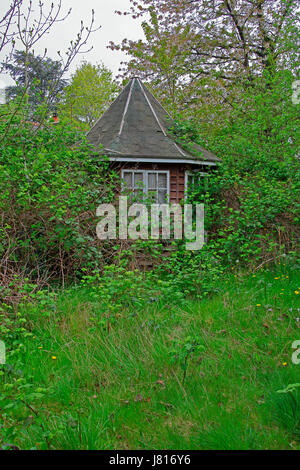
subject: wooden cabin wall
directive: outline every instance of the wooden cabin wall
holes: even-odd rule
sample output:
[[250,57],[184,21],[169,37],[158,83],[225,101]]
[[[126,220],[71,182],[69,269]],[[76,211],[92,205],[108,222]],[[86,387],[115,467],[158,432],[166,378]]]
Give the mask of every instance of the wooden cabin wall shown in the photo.
[[[170,173],[170,203],[180,203],[180,201],[184,199],[185,183],[185,172],[194,169],[189,165],[175,164],[145,163],[127,162],[122,164],[118,163],[112,163],[111,166],[115,171],[119,171],[121,177],[121,170],[126,169],[154,170],[169,171]],[[203,171],[202,167],[200,171]]]

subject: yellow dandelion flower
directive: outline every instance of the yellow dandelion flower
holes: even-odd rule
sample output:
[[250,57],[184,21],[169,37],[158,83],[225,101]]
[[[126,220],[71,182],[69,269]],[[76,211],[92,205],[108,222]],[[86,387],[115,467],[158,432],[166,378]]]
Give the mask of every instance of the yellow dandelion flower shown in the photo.
[[299,291],[297,290],[295,290],[295,294],[298,295],[299,293]]
[[281,279],[278,277],[274,277],[275,280]]
[[287,366],[287,362],[285,362],[281,365],[286,366]]
[[56,360],[58,358],[56,356],[52,356],[52,360]]
[[39,346],[38,349],[43,349],[43,347],[41,346]]
[[257,307],[260,307],[262,305],[260,304],[256,304]]

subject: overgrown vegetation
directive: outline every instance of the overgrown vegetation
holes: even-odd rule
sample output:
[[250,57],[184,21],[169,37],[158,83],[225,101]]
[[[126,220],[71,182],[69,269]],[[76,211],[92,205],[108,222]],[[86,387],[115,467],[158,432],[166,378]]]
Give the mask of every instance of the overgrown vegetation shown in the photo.
[[[42,23],[33,22],[33,7],[23,11],[23,0],[14,0],[0,24],[0,51],[8,46],[6,68],[17,38],[24,46],[19,82],[14,89],[15,98],[1,106],[0,127],[0,339],[7,347],[6,365],[0,365],[0,448],[12,449],[300,449],[300,405],[299,364],[292,363],[292,343],[299,338],[300,315],[297,246],[299,235],[299,139],[297,132],[298,100],[292,100],[293,85],[296,79],[295,2],[290,0],[235,2],[228,0],[189,2],[182,0],[136,0],[137,15],[150,14],[150,22],[144,22],[145,41],[123,43],[123,49],[132,55],[124,76],[133,70],[152,78],[149,86],[177,120],[173,133],[188,150],[193,140],[222,158],[222,163],[205,178],[196,179],[187,196],[190,203],[205,203],[206,245],[198,252],[187,251],[182,242],[173,242],[169,257],[163,257],[164,245],[153,241],[104,243],[96,239],[96,207],[114,200],[119,176],[89,147],[81,130],[94,123],[118,90],[109,69],[84,62],[61,97],[58,93],[65,71],[93,33],[94,13],[89,28],[82,26],[76,41],[71,44],[64,61],[51,62],[57,73],[41,93],[42,85],[30,71],[30,63],[35,64],[34,45],[61,17],[61,0],[56,1],[47,13],[40,3]],[[155,269],[146,273],[134,269],[139,255],[155,258]],[[55,97],[61,122],[54,124],[49,115]],[[17,17],[26,25],[13,32],[12,27]]]
[[215,285],[217,292],[200,301],[186,298],[175,284],[149,274],[145,277],[137,272],[118,272],[118,282],[113,280],[111,267],[103,277],[87,277],[84,282],[63,291],[31,293],[31,285],[25,290],[28,298],[15,309],[2,304],[1,335],[5,334],[8,345],[7,364],[1,368],[1,421],[0,438],[1,446],[14,445],[23,449],[286,449],[299,449],[300,404],[299,387],[288,393],[277,393],[288,385],[299,382],[298,366],[291,364],[291,344],[296,339],[300,324],[297,297],[299,290],[295,260],[276,264],[274,271],[260,270],[252,273],[223,275]]
[[24,123],[22,116],[16,115],[8,131],[6,124],[0,123],[0,131],[2,138],[0,145],[0,163],[1,167],[0,180],[0,211],[1,215],[0,230],[0,264],[1,268],[0,281],[0,297],[5,298],[5,290],[14,279],[21,281],[26,277],[36,280],[39,284],[48,283],[52,279],[60,279],[64,283],[64,279],[77,277],[83,267],[92,269],[105,261],[105,256],[95,236],[95,209],[101,202],[110,200],[113,196],[113,182],[117,176],[113,171],[107,176],[107,162],[96,161],[89,145],[82,141],[82,136],[70,128],[48,124],[34,130],[31,123]]
[[[177,126],[173,131],[183,143],[193,140],[209,148],[218,155],[222,155],[222,164],[217,172],[211,173],[208,178],[199,180],[192,189],[190,200],[204,202],[206,210],[206,227],[217,250],[230,263],[238,261],[248,264],[254,260],[258,263],[295,248],[299,235],[299,136],[296,123],[299,105],[293,104],[291,96],[294,76],[286,70],[265,79],[261,78],[254,87],[243,93],[243,105],[236,103],[229,119],[224,119],[224,125],[221,129],[195,120],[191,121],[179,120]],[[266,83],[272,84],[271,88],[266,87]]]

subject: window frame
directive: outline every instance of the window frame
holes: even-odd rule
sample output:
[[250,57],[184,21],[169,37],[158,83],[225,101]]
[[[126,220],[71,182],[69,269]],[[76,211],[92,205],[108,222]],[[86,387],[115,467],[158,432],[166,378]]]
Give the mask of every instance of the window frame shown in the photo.
[[[170,197],[170,171],[168,170],[160,170],[148,169],[150,170],[134,169],[129,168],[127,169],[122,169],[121,172],[121,187],[122,191],[126,189],[124,182],[125,182],[124,173],[129,172],[131,173],[133,178],[132,180],[134,183],[134,174],[137,173],[142,173],[143,175],[143,192],[145,195],[149,194],[148,177],[148,173],[153,173],[157,175],[160,174],[165,174],[167,177],[167,184],[166,191],[167,201],[165,202],[169,201]],[[152,191],[156,191],[158,195],[159,188],[155,189],[157,190],[150,190]],[[135,187],[129,188],[133,191],[134,191]]]
[[195,170],[194,171],[188,170],[186,170],[185,172],[185,176],[184,195],[184,200],[186,201],[188,196],[187,191],[188,193],[188,177],[191,176],[199,175],[201,177],[209,177],[209,173],[207,172],[203,172]]

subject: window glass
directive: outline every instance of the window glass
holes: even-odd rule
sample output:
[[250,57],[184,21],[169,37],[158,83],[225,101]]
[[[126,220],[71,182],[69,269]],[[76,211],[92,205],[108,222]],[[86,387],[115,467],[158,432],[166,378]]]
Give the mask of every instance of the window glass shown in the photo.
[[126,187],[131,188],[132,188],[132,172],[124,172],[123,174],[123,178],[125,182],[126,186]]
[[189,175],[189,183],[190,185],[194,185],[197,178],[196,179],[195,175]]
[[167,174],[163,173],[158,173],[158,188],[165,189],[167,189]]
[[145,194],[148,190],[148,195],[151,200],[156,203],[167,203],[168,187],[168,173],[164,172],[144,170],[126,170],[121,174],[123,175],[124,189],[128,189],[132,191],[134,197],[141,197],[144,192]]
[[134,172],[134,188],[141,188],[143,185],[143,173],[141,172]]
[[157,202],[160,204],[163,204],[167,202],[167,190],[159,190],[158,193],[158,198]]
[[149,190],[153,190],[157,189],[157,177],[156,173],[150,173],[149,171],[148,176],[148,188]]
[[197,185],[200,183],[201,185],[200,187],[206,191],[208,187],[208,179],[209,175],[208,173],[198,172],[194,172],[192,173],[186,173],[186,185],[185,189],[186,193],[191,189],[198,189]]

